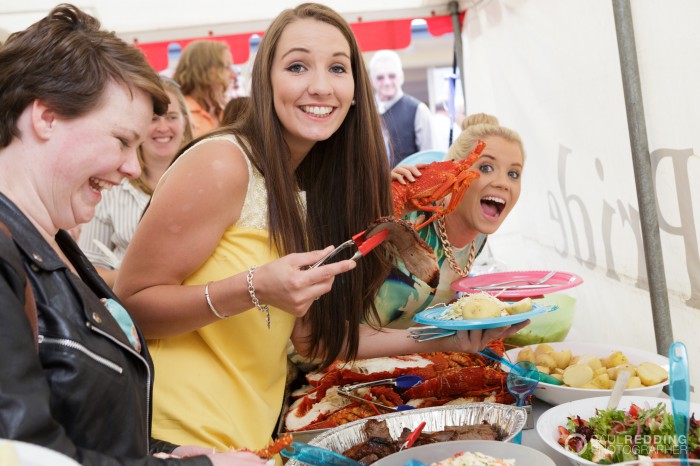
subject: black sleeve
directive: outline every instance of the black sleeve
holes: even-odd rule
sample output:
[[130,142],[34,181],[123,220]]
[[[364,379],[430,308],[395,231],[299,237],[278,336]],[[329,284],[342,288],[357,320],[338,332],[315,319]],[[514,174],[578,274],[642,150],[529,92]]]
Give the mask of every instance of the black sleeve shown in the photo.
[[[212,466],[206,455],[177,460],[164,460],[150,456],[134,459],[117,459],[95,451],[78,448],[66,434],[65,430],[52,416],[50,409],[50,387],[43,373],[40,361],[34,345],[34,336],[24,309],[24,294],[26,279],[20,254],[11,238],[0,231],[0,438],[14,439],[39,445],[67,454],[85,465],[120,465],[124,466],[159,465],[194,465]],[[173,446],[155,441],[154,446],[159,446],[165,450]]]

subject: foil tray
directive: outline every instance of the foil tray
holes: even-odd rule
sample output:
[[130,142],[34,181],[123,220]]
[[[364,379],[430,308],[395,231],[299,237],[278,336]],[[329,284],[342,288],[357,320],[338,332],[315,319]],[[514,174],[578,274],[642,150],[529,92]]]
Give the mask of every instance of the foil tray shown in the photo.
[[[397,412],[375,416],[351,422],[323,432],[307,443],[340,453],[362,442],[367,440],[362,428],[367,419],[385,420],[391,434],[394,439],[398,438],[404,427],[413,430],[423,421],[427,422],[423,432],[443,431],[446,426],[458,426],[479,424],[485,421],[497,427],[501,437],[500,441],[510,441],[525,425],[527,416],[525,408],[495,403],[475,402],[465,404],[441,406]],[[285,465],[290,466],[299,466],[304,464],[291,459]],[[301,441],[294,432],[295,440]]]

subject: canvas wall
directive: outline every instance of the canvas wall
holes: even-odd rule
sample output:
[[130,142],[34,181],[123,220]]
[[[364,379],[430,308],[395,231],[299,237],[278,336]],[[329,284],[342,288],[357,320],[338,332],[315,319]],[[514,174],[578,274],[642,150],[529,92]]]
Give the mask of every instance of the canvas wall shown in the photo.
[[[611,342],[656,351],[640,224],[612,4],[610,0],[488,0],[476,3],[468,12],[463,35],[466,67],[467,113],[486,112],[497,115],[503,124],[521,132],[527,153],[522,197],[511,217],[490,242],[492,253],[512,270],[555,269],[578,273],[586,283],[568,293],[577,298],[577,314],[571,338],[597,342]],[[674,338],[687,344],[691,365],[691,381],[698,389],[692,399],[700,401],[700,259],[698,252],[700,193],[700,51],[700,2],[689,0],[633,0],[632,8],[647,130],[658,203],[658,211]]]

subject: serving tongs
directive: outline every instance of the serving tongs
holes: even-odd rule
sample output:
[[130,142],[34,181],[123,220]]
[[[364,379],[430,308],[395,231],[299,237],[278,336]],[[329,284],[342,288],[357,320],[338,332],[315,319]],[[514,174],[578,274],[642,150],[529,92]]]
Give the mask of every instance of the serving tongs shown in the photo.
[[365,398],[354,393],[357,390],[373,386],[382,385],[393,385],[403,389],[407,389],[421,384],[423,380],[421,376],[406,375],[394,378],[384,379],[343,386],[338,388],[338,393],[343,396],[365,402],[388,411],[402,411],[415,409],[414,406],[402,404],[395,406],[391,406],[372,400]]
[[355,235],[349,240],[341,244],[313,265],[309,267],[311,269],[316,268],[335,256],[340,252],[348,247],[355,246],[357,247],[357,252],[350,258],[355,261],[364,256],[384,241],[389,236],[390,230],[383,230],[375,234],[368,238],[366,237],[367,231],[365,230]]

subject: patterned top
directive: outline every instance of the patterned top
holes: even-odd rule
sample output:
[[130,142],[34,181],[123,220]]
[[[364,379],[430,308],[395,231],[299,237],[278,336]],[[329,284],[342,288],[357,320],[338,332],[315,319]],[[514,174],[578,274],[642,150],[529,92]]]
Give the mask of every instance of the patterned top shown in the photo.
[[[157,375],[154,388],[153,435],[180,444],[194,444],[225,451],[229,447],[259,449],[268,444],[282,406],[286,374],[286,346],[295,322],[294,316],[270,305],[271,329],[267,328],[265,316],[250,303],[251,309],[224,320],[220,320],[194,331],[175,337],[149,341],[149,346],[156,368]],[[279,258],[277,250],[269,244],[267,194],[263,177],[246,158],[249,178],[248,189],[239,221],[227,228],[215,250],[202,266],[184,281],[184,285],[200,285],[246,272],[252,264],[260,265]],[[205,139],[196,145],[213,140],[224,140],[241,147],[232,134]]]
[[[442,303],[447,304],[455,297],[456,292],[450,288],[451,283],[460,277],[450,266],[439,238],[434,221],[426,227],[418,231],[419,236],[434,250],[440,271],[440,280],[437,288],[433,289],[424,282],[410,273],[400,259],[380,288],[375,303],[381,322],[381,327],[394,328],[407,328],[414,325],[413,316],[417,313],[429,307]],[[464,267],[467,263],[470,251],[470,245],[460,248],[454,248],[455,259],[460,267]],[[404,220],[414,223],[420,215],[427,214],[419,211],[403,216]],[[481,251],[486,241],[486,235],[478,235],[476,242],[477,253]]]
[[116,255],[119,260],[123,259],[126,249],[134,234],[136,227],[147,204],[150,200],[150,196],[132,185],[128,179],[124,179],[121,184],[111,189],[102,192],[102,200],[97,204],[94,217],[82,227],[78,243],[81,249],[93,265],[111,269],[112,265],[95,243],[94,239],[102,243]]

